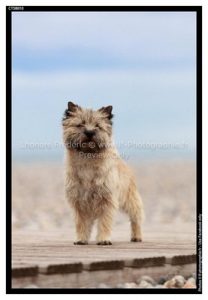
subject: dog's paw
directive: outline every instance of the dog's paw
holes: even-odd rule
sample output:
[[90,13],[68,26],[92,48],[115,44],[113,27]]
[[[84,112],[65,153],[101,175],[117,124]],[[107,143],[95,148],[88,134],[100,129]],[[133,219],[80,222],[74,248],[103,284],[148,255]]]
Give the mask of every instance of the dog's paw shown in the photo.
[[97,242],[97,245],[112,245],[112,242],[108,240],[103,240],[105,241],[101,241]]
[[79,241],[74,242],[74,245],[87,245],[89,243],[87,241],[83,241],[79,240]]
[[131,238],[131,242],[142,242],[142,239],[140,238]]

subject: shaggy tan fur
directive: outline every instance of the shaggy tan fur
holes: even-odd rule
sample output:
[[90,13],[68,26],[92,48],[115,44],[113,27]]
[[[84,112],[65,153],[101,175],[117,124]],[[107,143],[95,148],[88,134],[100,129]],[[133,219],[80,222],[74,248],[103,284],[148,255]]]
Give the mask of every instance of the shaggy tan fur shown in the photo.
[[63,136],[66,149],[66,171],[65,186],[66,196],[74,213],[77,236],[77,240],[74,244],[88,244],[93,224],[96,219],[98,223],[97,242],[100,245],[111,245],[110,239],[114,214],[119,208],[126,212],[129,216],[131,224],[131,242],[138,242],[142,240],[141,224],[143,215],[143,210],[142,201],[136,187],[135,179],[131,171],[124,161],[120,158],[118,153],[112,142],[112,106],[104,107],[96,111],[89,109],[84,109],[70,102],[63,118]]

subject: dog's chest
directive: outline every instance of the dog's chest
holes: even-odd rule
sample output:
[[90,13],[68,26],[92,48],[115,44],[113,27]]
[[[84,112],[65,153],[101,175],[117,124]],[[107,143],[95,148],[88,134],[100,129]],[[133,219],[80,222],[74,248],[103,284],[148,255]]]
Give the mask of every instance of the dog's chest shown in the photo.
[[79,202],[82,207],[86,206],[87,207],[93,209],[111,200],[111,192],[107,184],[106,179],[106,175],[101,170],[94,168],[81,168],[74,171],[73,178],[71,188],[71,194],[73,194],[74,201]]
[[90,168],[86,169],[83,169],[77,170],[76,177],[77,188],[84,197],[83,196],[84,199],[91,198],[96,194],[100,194],[102,191],[102,187],[104,183],[104,178],[102,174],[97,170],[95,169]]
[[77,180],[79,184],[83,186],[83,188],[88,187],[90,186],[88,185],[96,184],[98,182],[101,175],[95,168],[77,168],[77,169],[74,175]]

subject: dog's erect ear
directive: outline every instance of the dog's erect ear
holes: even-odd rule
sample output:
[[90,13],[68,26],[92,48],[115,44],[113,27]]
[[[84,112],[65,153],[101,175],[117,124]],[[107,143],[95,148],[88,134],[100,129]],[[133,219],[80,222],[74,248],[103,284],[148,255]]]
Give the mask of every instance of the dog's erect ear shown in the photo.
[[75,112],[77,108],[78,110],[79,106],[70,101],[69,103],[68,101],[68,108],[65,110],[64,115],[62,121],[63,121],[70,117],[70,112]]
[[106,106],[108,107],[103,107],[99,109],[99,111],[105,114],[106,114],[107,117],[110,121],[113,117],[112,111],[113,107],[111,106]]
[[74,102],[69,101],[68,104],[68,111],[71,112],[69,111],[74,112],[78,107],[79,106],[73,103]]

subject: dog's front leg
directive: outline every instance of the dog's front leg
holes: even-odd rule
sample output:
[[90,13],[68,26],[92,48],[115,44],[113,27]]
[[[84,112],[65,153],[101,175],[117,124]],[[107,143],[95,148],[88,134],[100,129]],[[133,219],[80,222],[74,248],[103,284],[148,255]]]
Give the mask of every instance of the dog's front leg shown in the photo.
[[111,235],[112,227],[114,212],[114,207],[111,207],[111,206],[106,209],[105,209],[98,219],[98,225],[97,240],[97,244],[100,245],[112,245],[111,240]]
[[86,216],[79,214],[81,213],[76,212],[75,221],[76,228],[77,240],[77,241],[73,243],[76,245],[84,245],[88,244],[88,240],[89,240],[92,228],[93,222],[93,220],[86,218]]

